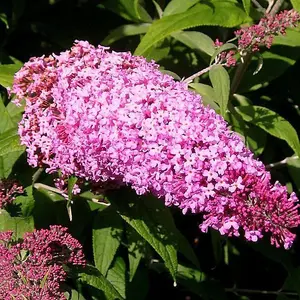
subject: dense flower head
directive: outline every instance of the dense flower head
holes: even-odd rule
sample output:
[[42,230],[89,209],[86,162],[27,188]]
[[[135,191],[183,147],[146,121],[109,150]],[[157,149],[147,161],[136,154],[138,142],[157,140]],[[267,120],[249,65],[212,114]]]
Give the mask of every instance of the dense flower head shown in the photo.
[[300,19],[300,16],[298,12],[294,10],[285,10],[274,16],[268,15],[264,18],[261,19],[259,23],[236,31],[235,34],[238,39],[238,47],[240,52],[254,52],[259,51],[260,48],[266,46],[264,47],[270,48],[273,42],[274,36],[280,35],[280,34],[284,35],[286,33],[286,29],[290,27],[295,27]]
[[0,279],[1,283],[0,298],[4,300],[38,299],[49,300],[66,299],[63,292],[61,285],[66,279],[67,274],[63,267],[65,265],[85,265],[85,261],[81,244],[67,232],[67,228],[59,226],[51,226],[50,229],[44,229],[25,234],[23,241],[17,243],[13,241],[13,231],[0,233]]
[[15,200],[16,196],[24,193],[24,189],[16,180],[6,179],[0,179],[0,209],[2,209],[6,206],[11,203]]
[[225,120],[213,110],[203,105],[200,96],[188,90],[186,83],[174,81],[172,77],[161,73],[154,62],[147,62],[144,58],[125,53],[110,52],[107,48],[101,46],[95,47],[84,41],[77,41],[70,51],[48,57],[32,58],[16,75],[12,91],[16,96],[16,104],[25,97],[26,107],[23,118],[19,125],[19,133],[23,144],[27,146],[28,162],[33,166],[46,166],[49,173],[60,171],[65,176],[74,175],[93,183],[110,182],[129,185],[139,194],[151,193],[156,196],[164,199],[166,205],[178,206],[183,212],[200,213],[204,214],[204,220],[200,227],[205,233],[210,226],[222,234],[239,236],[242,232],[248,241],[257,241],[266,231],[270,234],[272,244],[289,248],[296,236],[288,230],[300,224],[296,194],[288,196],[286,188],[277,183],[271,185],[271,179],[262,162],[254,158],[237,134],[229,130]]

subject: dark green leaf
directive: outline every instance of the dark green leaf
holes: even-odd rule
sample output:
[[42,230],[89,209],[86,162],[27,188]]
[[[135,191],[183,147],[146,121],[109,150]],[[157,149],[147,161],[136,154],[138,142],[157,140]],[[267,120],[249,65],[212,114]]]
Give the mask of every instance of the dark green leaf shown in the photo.
[[129,272],[129,281],[131,282],[133,279],[138,267],[144,251],[145,249],[145,240],[138,234],[136,230],[135,230],[130,226],[128,226],[126,232],[127,236],[128,250]]
[[256,106],[241,106],[236,108],[237,112],[242,116],[244,120],[253,124],[261,128],[270,134],[276,137],[286,141],[289,145],[295,152],[299,157],[300,153],[300,146],[298,137],[296,131],[290,123],[275,112],[268,109],[264,107]]
[[100,4],[100,7],[103,7],[114,12],[115,13],[128,20],[136,22],[152,22],[151,18],[144,8],[135,0],[107,0]]
[[262,153],[264,149],[266,144],[267,136],[266,132],[256,126],[252,126],[246,130],[246,139],[247,145],[253,153],[257,156],[258,156]]
[[299,192],[300,190],[300,158],[296,159],[293,157],[289,158],[291,159],[287,159],[287,162],[288,170]]
[[126,266],[124,261],[122,257],[116,257],[112,266],[108,271],[106,277],[108,280],[114,287],[119,293],[123,298],[126,298],[126,285],[125,278]]
[[25,188],[25,191],[24,195],[17,196],[13,203],[14,206],[20,206],[21,212],[23,217],[28,217],[31,215],[34,208],[35,202],[33,196],[32,186],[29,186]]
[[144,267],[139,267],[136,272],[136,276],[134,276],[133,281],[128,284],[127,293],[127,299],[132,299],[145,300],[147,296],[149,287],[148,271],[149,270]]
[[7,30],[9,28],[9,24],[7,19],[7,15],[3,13],[0,13],[0,21],[4,23],[6,27]]
[[230,87],[230,79],[228,74],[224,67],[220,65],[214,65],[216,66],[212,66],[211,70],[209,72],[209,77],[213,87],[217,102],[219,104],[220,108],[221,115],[224,117],[226,113],[227,108],[229,99]]
[[84,273],[80,273],[80,277],[79,280],[84,283],[89,285],[104,292],[106,296],[110,299],[117,299],[122,300],[124,299],[119,293],[113,285],[95,268],[92,266],[87,266]]
[[114,199],[110,198],[118,207],[118,211],[123,219],[139,233],[154,249],[161,257],[164,261],[174,280],[176,280],[177,264],[177,252],[176,250],[178,243],[176,243],[176,227],[175,227],[171,216],[166,207],[164,207],[163,202],[158,200],[145,197],[138,200],[133,192],[128,193],[129,198],[127,202],[122,199],[118,199],[118,196],[121,197],[121,193],[111,194]]
[[104,45],[110,45],[119,40],[125,37],[137,35],[146,33],[149,28],[151,24],[147,23],[143,23],[141,24],[129,24],[123,25],[117,28],[110,32],[108,36],[103,40],[101,44]]
[[245,20],[246,16],[244,11],[234,3],[223,1],[206,4],[198,4],[187,11],[183,13],[167,16],[153,23],[137,48],[134,55],[144,55],[147,50],[157,43],[173,33],[181,30],[198,26],[209,25],[215,26],[219,25],[225,27],[233,27],[239,25]]
[[93,227],[93,251],[95,264],[99,271],[105,276],[114,258],[121,241],[123,228],[122,225],[122,220],[116,212],[111,209],[106,209],[97,213],[94,220]]
[[204,273],[196,269],[190,268],[180,264],[178,266],[178,273],[177,275],[178,283],[188,288],[188,290],[196,294],[201,296],[203,291],[201,284],[204,281],[206,277]]
[[272,47],[266,51],[262,53],[263,63],[263,67],[257,75],[253,76],[253,74],[257,68],[258,62],[258,57],[254,56],[250,65],[246,73],[240,86],[239,91],[245,92],[248,91],[254,91],[269,85],[271,81],[272,81],[280,76],[300,58],[300,32],[296,29],[287,29],[287,33],[283,36],[281,35],[275,37]]

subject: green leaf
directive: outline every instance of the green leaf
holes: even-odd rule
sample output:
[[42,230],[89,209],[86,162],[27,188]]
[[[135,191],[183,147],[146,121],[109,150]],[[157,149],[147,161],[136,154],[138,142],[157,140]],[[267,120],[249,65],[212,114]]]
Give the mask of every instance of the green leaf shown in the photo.
[[117,198],[122,196],[121,193],[111,194],[111,199],[116,206],[117,204],[118,211],[122,218],[140,234],[154,249],[161,257],[163,259],[173,278],[176,282],[177,263],[177,253],[176,249],[178,244],[176,241],[176,229],[171,216],[166,207],[164,207],[163,202],[156,199],[152,199],[148,197],[144,197],[139,200],[133,192],[129,191],[126,198],[130,198],[126,201]]
[[242,0],[244,9],[248,16],[250,14],[251,2],[251,0]]
[[93,227],[93,252],[95,264],[99,271],[105,276],[114,258],[121,241],[123,228],[122,225],[122,220],[116,212],[109,208],[104,210],[97,213],[94,220]]
[[32,213],[34,208],[35,202],[33,196],[33,189],[31,185],[25,188],[25,194],[17,197],[16,198],[13,203],[13,205],[18,206],[20,206],[21,212],[23,217],[29,217]]
[[116,257],[114,262],[111,268],[109,269],[106,277],[108,280],[114,287],[119,293],[123,298],[126,298],[126,284],[125,280],[126,266],[124,261],[122,257]]
[[70,292],[66,293],[65,294],[67,300],[85,300],[85,299],[82,294],[77,291],[73,289]]
[[23,237],[24,233],[28,232],[32,232],[34,229],[34,224],[33,217],[11,217],[7,211],[3,210],[1,210],[0,219],[0,232],[4,231],[11,230],[14,232],[14,236],[17,240],[18,239]]
[[293,6],[293,8],[299,12],[300,12],[300,0],[291,0],[291,2]]
[[288,159],[287,158],[287,162],[288,170],[294,182],[296,187],[297,187],[298,191],[300,191],[300,159],[298,158],[292,157]]
[[70,176],[68,179],[68,200],[71,201],[73,196],[73,189],[78,179],[76,176]]
[[259,156],[263,151],[265,147],[267,139],[267,135],[265,131],[264,131],[260,128],[256,126],[250,126],[246,131],[246,137],[247,145],[253,153],[257,156]]
[[209,73],[209,77],[213,87],[216,97],[216,99],[220,107],[220,111],[222,116],[224,117],[226,113],[227,108],[229,99],[230,87],[230,79],[228,74],[224,67],[220,65],[215,65],[210,69]]
[[24,111],[25,105],[25,101],[23,101],[21,106],[18,106],[11,102],[8,103],[6,107],[6,109],[8,113],[9,114],[12,121],[15,125],[16,126],[22,118],[22,114]]
[[106,296],[110,299],[118,299],[122,300],[124,299],[116,289],[95,267],[91,266],[86,266],[84,270],[86,271],[81,273],[80,274],[79,281],[80,281],[91,286],[104,292]]
[[25,147],[20,145],[19,137],[16,131],[16,129],[12,129],[0,135],[0,178],[7,178],[10,173],[15,163],[25,150]]
[[239,93],[243,92],[254,91],[267,86],[271,83],[270,82],[282,75],[289,68],[300,58],[300,53],[299,49],[300,45],[300,33],[298,28],[291,29],[287,29],[286,35],[275,36],[273,44],[270,50],[262,52],[263,66],[259,73],[254,76],[253,75],[259,64],[259,58],[255,56],[253,57],[249,67],[243,78],[243,80],[238,90]]
[[162,17],[163,13],[163,11],[159,4],[154,0],[152,0],[153,3],[156,9],[157,13],[160,19]]
[[3,13],[0,13],[0,20],[6,25],[6,29],[9,29],[9,24],[7,19],[7,15]]
[[142,258],[145,247],[145,240],[138,234],[136,230],[135,230],[130,226],[128,226],[126,232],[127,236],[128,250],[129,272],[129,281],[131,282],[133,279],[139,265],[141,258]]
[[186,12],[163,17],[163,18],[154,22],[153,23],[143,38],[135,51],[135,55],[144,55],[147,50],[157,43],[173,33],[181,30],[198,26],[209,25],[214,26],[233,27],[243,23],[246,17],[245,11],[234,3],[225,1],[216,2],[207,4],[197,4]]
[[2,100],[0,98],[0,134],[4,133],[6,131],[15,127],[16,127],[17,123],[16,125],[12,120],[11,117],[6,108]]
[[144,23],[140,24],[131,24],[123,25],[117,28],[110,32],[108,36],[100,43],[103,45],[110,45],[119,40],[125,37],[137,35],[146,33],[149,28],[151,24],[147,23]]
[[193,6],[199,2],[201,0],[184,0],[186,1],[178,0],[173,0],[169,2],[169,3],[166,7],[163,14],[164,17],[170,15],[172,15],[185,12],[186,11]]
[[217,102],[215,92],[213,88],[209,85],[204,84],[200,83],[190,83],[189,86],[195,90],[195,91],[201,95],[203,103],[206,105],[208,105],[213,109],[218,112],[220,109],[218,105],[216,104]]
[[135,0],[107,0],[102,3],[98,6],[108,9],[115,13],[128,20],[136,22],[152,22],[151,18],[147,12],[139,3],[139,1]]
[[21,68],[21,64],[7,64],[5,65],[0,65],[0,84],[4,87],[11,87],[13,82],[14,74]]
[[149,281],[148,274],[149,270],[142,266],[140,267],[139,267],[134,278],[132,282],[129,283],[126,291],[127,297],[127,299],[132,299],[145,300],[147,296],[149,288]]
[[212,56],[215,51],[215,48],[213,40],[208,36],[207,35],[200,32],[194,31],[180,31],[171,34],[172,37],[189,47],[195,51],[198,51],[206,53],[207,55]]
[[285,140],[298,156],[300,155],[300,146],[298,137],[296,131],[290,123],[275,112],[264,107],[258,106],[240,106],[236,108],[237,112],[242,116],[244,120],[253,124],[261,128],[270,134],[280,139]]
[[293,269],[287,278],[283,286],[283,290],[293,291],[297,292],[300,297],[300,288],[299,284],[300,278],[300,267],[298,267]]

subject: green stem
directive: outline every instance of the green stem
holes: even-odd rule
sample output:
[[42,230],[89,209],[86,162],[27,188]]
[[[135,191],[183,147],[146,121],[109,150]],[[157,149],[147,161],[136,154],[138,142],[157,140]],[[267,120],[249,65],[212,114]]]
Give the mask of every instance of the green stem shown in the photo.
[[290,160],[296,160],[300,158],[297,156],[291,156],[293,157],[288,157],[278,162],[268,164],[267,166],[266,164],[266,169],[269,170],[273,168],[277,168],[285,166]]
[[63,195],[64,193],[60,190],[56,188],[40,183],[35,183],[33,186],[34,188],[39,189],[43,189],[57,193]]
[[43,172],[44,170],[44,168],[40,168],[33,174],[32,179],[32,184],[33,184],[38,180],[40,176]]

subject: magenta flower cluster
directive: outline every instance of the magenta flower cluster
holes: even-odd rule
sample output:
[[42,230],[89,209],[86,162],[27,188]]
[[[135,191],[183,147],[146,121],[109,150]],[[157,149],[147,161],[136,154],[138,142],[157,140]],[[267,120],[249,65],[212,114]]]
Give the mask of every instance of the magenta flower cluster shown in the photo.
[[52,226],[48,229],[37,230],[31,233],[26,233],[22,242],[17,243],[13,241],[13,232],[0,232],[0,299],[7,300],[41,299],[46,300],[66,299],[61,284],[66,281],[67,274],[63,267],[65,265],[71,266],[74,265],[85,266],[85,261],[81,244],[67,232],[67,228],[59,226]]
[[271,179],[262,162],[256,160],[238,135],[228,129],[226,122],[213,110],[203,105],[200,96],[188,90],[186,83],[174,81],[172,77],[161,73],[154,62],[147,62],[144,58],[133,56],[129,53],[117,53],[100,46],[96,48],[84,41],[79,41],[68,51],[48,57],[32,58],[16,75],[12,91],[16,96],[16,103],[22,99],[26,98],[26,109],[19,127],[19,133],[23,144],[27,146],[28,161],[33,167],[46,166],[49,173],[60,171],[65,176],[74,175],[94,183],[111,181],[130,185],[139,195],[150,193],[164,200],[166,205],[179,207],[183,212],[201,213],[205,216],[200,228],[205,233],[210,226],[225,235],[236,236],[243,234],[248,241],[257,241],[266,232],[270,234],[272,244],[289,248],[296,236],[288,230],[297,227],[300,222],[297,199],[294,193],[289,197],[286,188],[277,183],[271,184]]
[[16,180],[6,179],[1,179],[0,182],[0,209],[2,209],[6,207],[7,205],[11,203],[15,200],[16,196],[24,193],[24,189]]
[[280,35],[280,34],[284,35],[286,33],[286,29],[290,27],[295,27],[300,19],[300,16],[298,12],[294,10],[285,10],[274,16],[268,15],[264,18],[261,19],[259,23],[236,31],[235,34],[238,39],[238,47],[240,52],[254,52],[259,51],[260,48],[266,46],[264,47],[270,48],[273,42],[274,36]]
[[[268,15],[264,18],[261,19],[259,23],[251,26],[243,28],[234,32],[237,39],[238,48],[228,51],[224,51],[218,54],[215,59],[215,64],[220,64],[224,65],[228,67],[235,66],[237,62],[235,55],[237,51],[239,52],[242,57],[250,53],[259,51],[261,47],[265,47],[270,48],[273,42],[275,36],[282,35],[286,35],[286,29],[291,27],[295,27],[300,19],[299,13],[294,10],[285,10],[274,16]],[[217,50],[224,44],[217,39],[214,44]]]

